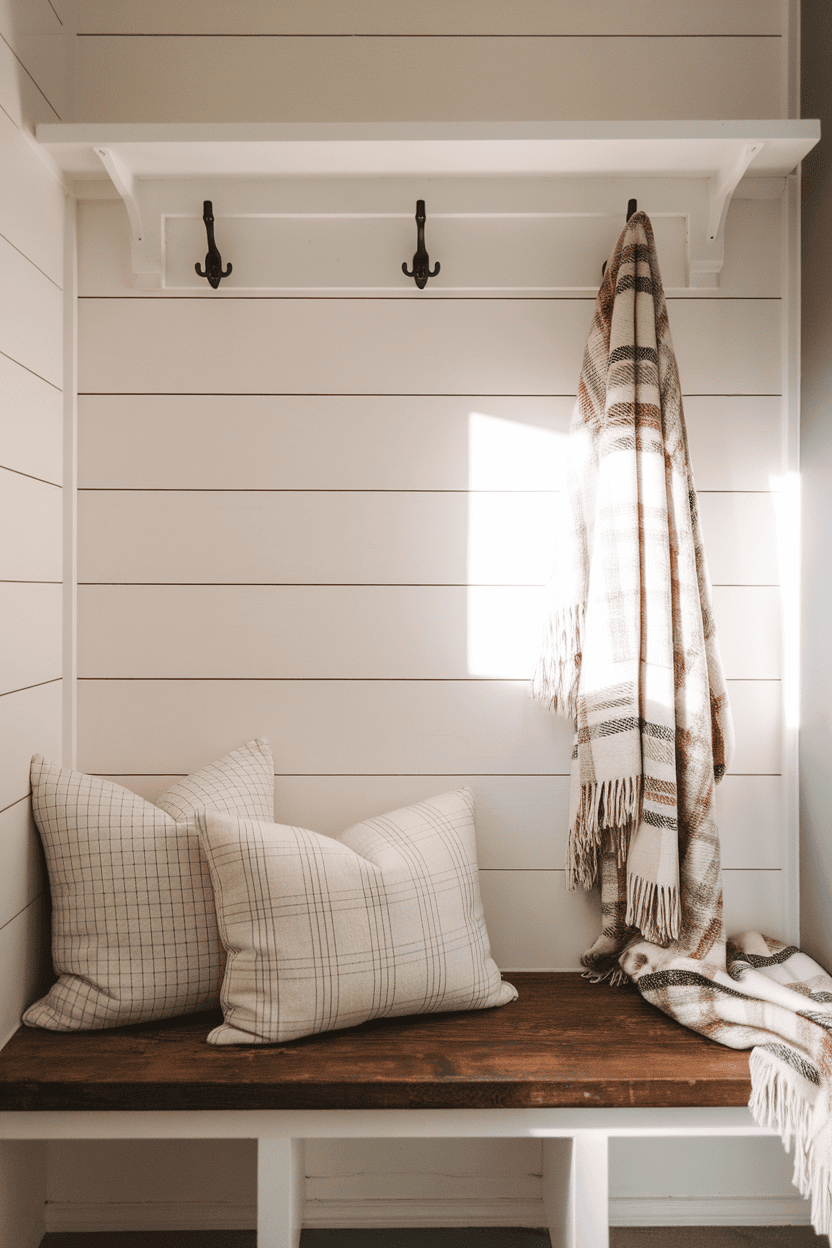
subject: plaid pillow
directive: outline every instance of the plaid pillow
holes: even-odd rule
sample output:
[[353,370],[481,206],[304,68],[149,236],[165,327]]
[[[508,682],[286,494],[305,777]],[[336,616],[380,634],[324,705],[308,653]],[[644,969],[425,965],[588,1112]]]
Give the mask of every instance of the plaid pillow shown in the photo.
[[258,819],[273,818],[273,759],[266,740],[250,742],[173,786],[154,805],[116,784],[54,765],[35,755],[31,768],[33,813],[45,850],[52,897],[52,951],[57,983],[23,1015],[24,1024],[59,1031],[89,1030],[117,1026],[216,1007],[225,959],[217,929],[211,883],[196,834],[195,813],[206,805]]
[[468,787],[352,826],[336,840],[302,829],[203,811],[198,816],[199,835],[214,885],[220,933],[229,955],[221,995],[225,1023],[210,1033],[208,1042],[219,1045],[281,1042],[386,1016],[493,1007],[516,999],[516,990],[502,979],[490,951],[480,895],[476,855],[473,794]]

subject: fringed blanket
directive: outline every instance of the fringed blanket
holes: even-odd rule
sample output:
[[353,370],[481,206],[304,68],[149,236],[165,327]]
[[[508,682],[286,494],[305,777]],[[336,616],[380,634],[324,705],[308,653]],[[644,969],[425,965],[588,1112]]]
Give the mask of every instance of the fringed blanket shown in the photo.
[[603,932],[581,959],[591,979],[633,980],[644,997],[686,1026],[734,1048],[751,1048],[754,1119],[796,1142],[795,1182],[804,1195],[812,1193],[812,1221],[820,1234],[832,1230],[832,1040],[832,981],[805,954],[752,932],[733,939],[726,954],[714,788],[731,759],[733,732],[715,632],[678,378],[652,230],[645,213],[632,216],[608,261],[585,354],[569,438],[569,516],[558,542],[544,642],[531,694],[575,721],[566,870],[570,887],[600,884]]
[[627,935],[635,929],[661,945],[677,939],[698,958],[723,939],[718,836],[714,816],[714,780],[723,774],[733,741],[726,691],[717,648],[676,364],[650,221],[639,212],[630,219],[608,263],[585,352],[569,439],[570,520],[560,540],[544,649],[532,683],[532,694],[575,721],[567,865],[570,885],[590,886],[601,871],[606,930],[586,958],[601,975],[613,971]]

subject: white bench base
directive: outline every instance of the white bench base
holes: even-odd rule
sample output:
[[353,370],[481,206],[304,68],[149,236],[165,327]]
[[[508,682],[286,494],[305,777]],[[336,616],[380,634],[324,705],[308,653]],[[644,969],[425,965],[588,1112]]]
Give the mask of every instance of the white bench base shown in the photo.
[[608,1140],[613,1137],[771,1136],[774,1131],[756,1126],[747,1109],[727,1108],[564,1109],[212,1111],[72,1111],[8,1112],[0,1114],[0,1139],[188,1139],[249,1138],[258,1140],[258,1248],[298,1248],[304,1205],[304,1140],[315,1138],[542,1138],[544,1153],[544,1208],[553,1248],[609,1248]]

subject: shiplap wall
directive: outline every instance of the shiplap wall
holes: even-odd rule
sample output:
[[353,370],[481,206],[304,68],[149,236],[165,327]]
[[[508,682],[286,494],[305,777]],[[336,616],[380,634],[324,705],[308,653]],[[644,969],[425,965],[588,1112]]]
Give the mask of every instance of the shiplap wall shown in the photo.
[[[128,237],[119,200],[82,205],[79,271],[79,763],[84,769],[118,776],[148,794],[251,734],[266,734],[275,750],[277,816],[335,833],[361,817],[467,782],[478,796],[482,878],[495,956],[504,969],[573,969],[598,924],[597,896],[565,891],[563,868],[570,727],[528,699],[526,686],[539,628],[541,590],[551,562],[567,426],[594,301],[589,292],[525,298],[442,297],[442,276],[423,294],[399,275],[399,298],[333,292],[318,299],[193,289],[149,298],[124,285]],[[780,201],[746,199],[731,208],[726,272],[718,295],[670,298],[672,325],[689,412],[692,451],[739,743],[735,763],[719,793],[729,927],[783,931],[786,918],[781,872],[788,854],[781,796],[780,627],[778,552],[772,478],[782,477]],[[733,240],[752,240],[755,274],[732,278]],[[311,285],[325,282],[314,247],[307,248]],[[233,257],[234,222],[229,221],[222,246]],[[435,180],[425,193],[441,204],[444,186]],[[168,244],[168,268],[184,268]],[[401,247],[413,245],[404,220]],[[608,220],[610,243],[621,221]]]
[[[63,267],[65,192],[27,138],[35,122],[67,118],[69,91],[66,29],[72,17],[64,0],[4,0],[0,5],[0,533],[0,824],[0,1047],[18,1027],[21,1013],[42,980],[45,959],[44,875],[28,797],[30,755],[39,750],[60,760],[62,735],[62,581]],[[4,1142],[0,1148],[0,1244],[5,1248],[37,1243],[45,1188],[45,1145]]]
[[[309,257],[318,298],[235,288],[240,272],[216,294],[200,288],[141,294],[131,287],[127,222],[120,203],[87,201],[80,212],[79,589],[79,765],[115,777],[151,797],[178,775],[261,731],[275,746],[277,816],[334,832],[355,819],[468,780],[477,794],[483,889],[495,954],[502,966],[571,966],[597,924],[597,902],[563,890],[562,854],[569,732],[525,697],[534,602],[551,556],[539,538],[551,526],[561,451],[593,302],[586,289],[527,297],[441,293],[454,257],[429,221],[428,244],[444,275],[421,294],[403,279],[395,292],[328,291]],[[784,8],[779,2],[551,4],[161,4],[86,0],[79,21],[76,119],[85,121],[772,117],[788,115],[792,93]],[[782,930],[787,822],[783,792],[777,537],[771,478],[784,471],[782,201],[738,199],[729,213],[725,271],[719,294],[676,292],[670,307],[739,740],[736,762],[720,793],[730,922]],[[424,1157],[413,1144],[379,1158],[371,1145],[315,1143],[307,1151],[313,1224],[539,1221],[540,1158],[534,1143],[440,1146]],[[73,1146],[50,1144],[49,1210],[53,1229],[251,1224],[252,1159],[246,1145],[192,1145],[177,1159],[153,1144]],[[696,1195],[695,1222],[714,1189],[711,1147],[663,1142],[655,1189],[635,1188],[633,1149],[612,1159],[613,1197]],[[751,1141],[732,1175],[729,1195],[780,1199],[793,1218],[787,1163],[770,1141]],[[400,261],[413,254],[413,221],[403,227]],[[205,250],[178,256],[184,273]]]

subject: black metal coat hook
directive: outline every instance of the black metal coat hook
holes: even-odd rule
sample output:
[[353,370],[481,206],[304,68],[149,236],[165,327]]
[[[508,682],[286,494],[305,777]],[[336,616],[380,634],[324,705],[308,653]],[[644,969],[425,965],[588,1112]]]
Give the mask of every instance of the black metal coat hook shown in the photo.
[[[626,221],[628,222],[634,214],[638,211],[636,199],[630,199],[628,202]],[[602,276],[604,276],[606,271],[607,263],[605,260],[602,265]]]
[[420,289],[424,289],[429,278],[435,277],[440,271],[440,263],[436,263],[435,267],[431,272],[429,257],[425,246],[424,235],[426,218],[425,201],[418,199],[416,207],[417,237],[417,249],[413,257],[413,269],[409,272],[406,262],[402,262],[402,271],[406,276],[414,278],[416,286]]
[[206,278],[213,289],[217,289],[222,279],[228,277],[232,271],[232,264],[228,264],[227,269],[223,272],[221,256],[214,239],[214,221],[212,205],[212,201],[204,201],[203,219],[205,224],[207,233],[208,249],[205,259],[205,269],[203,270],[199,264],[195,264],[195,270],[198,276]]

